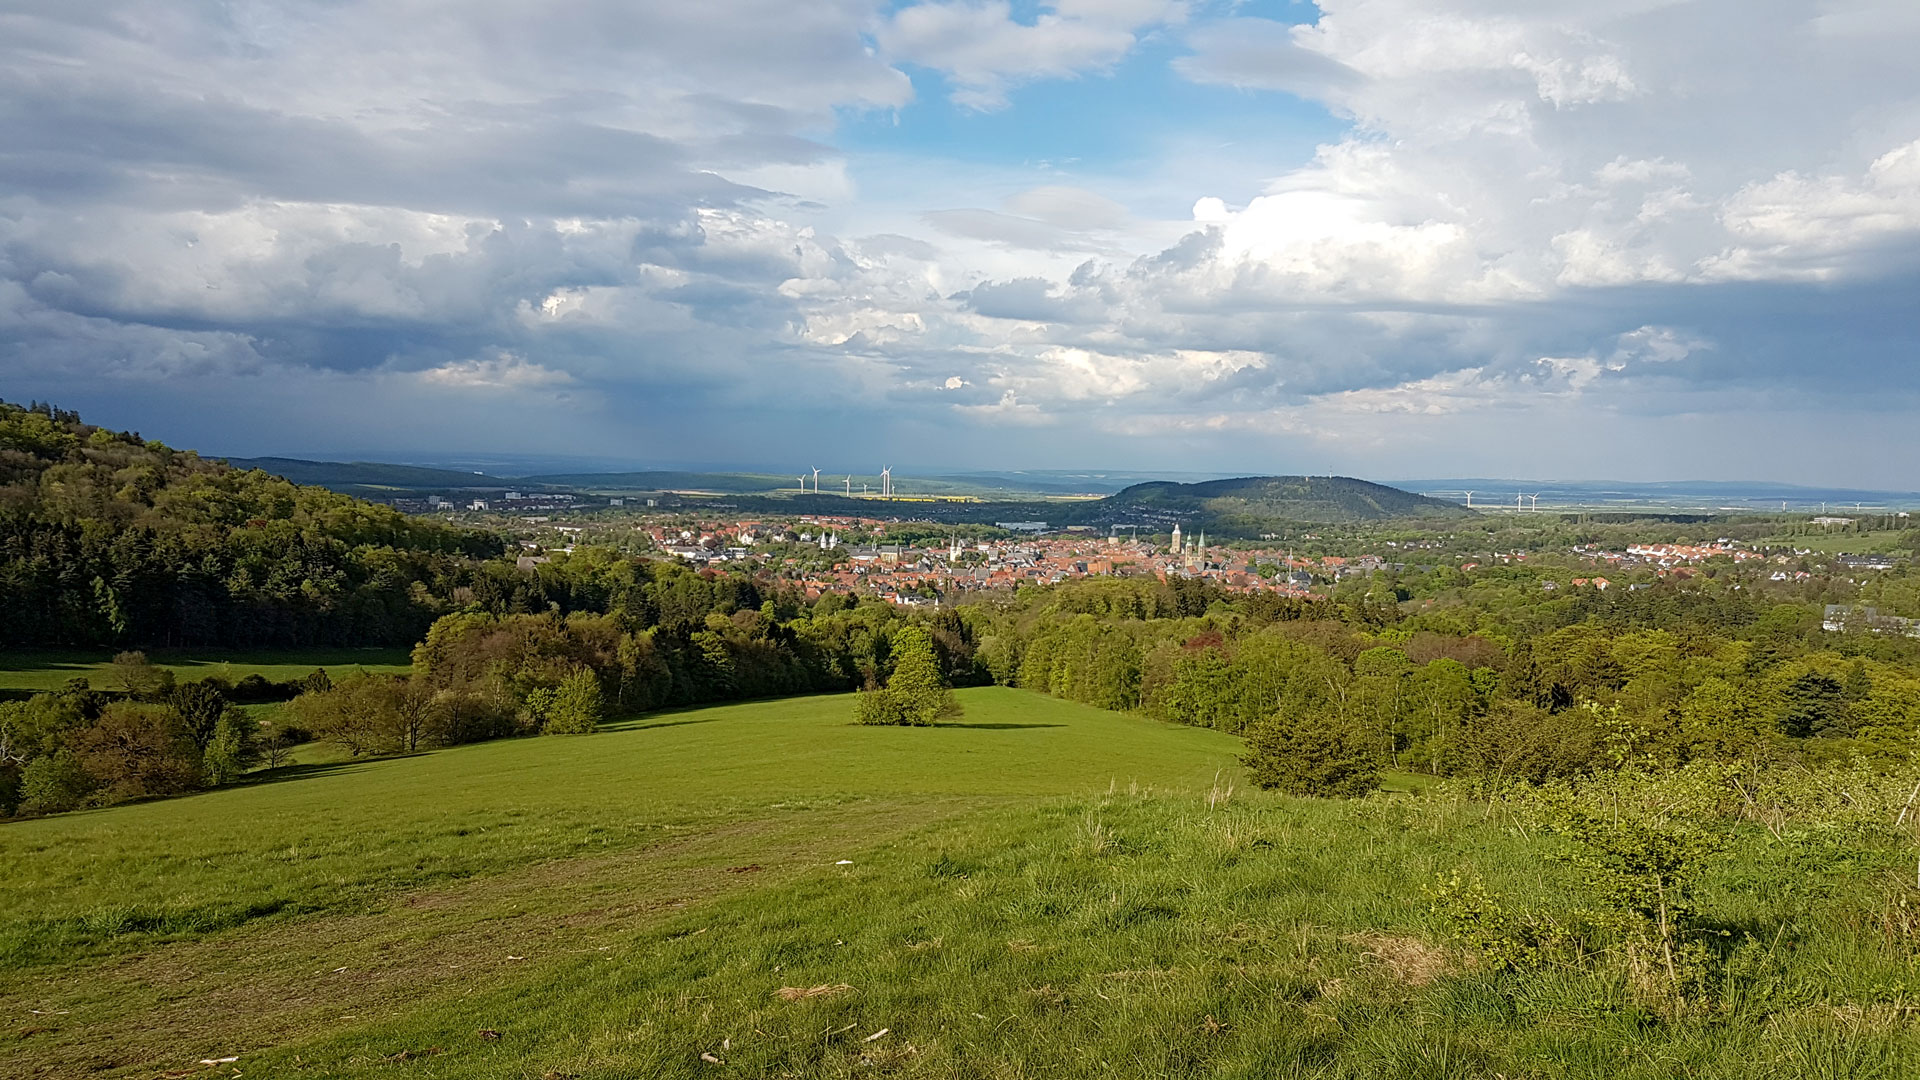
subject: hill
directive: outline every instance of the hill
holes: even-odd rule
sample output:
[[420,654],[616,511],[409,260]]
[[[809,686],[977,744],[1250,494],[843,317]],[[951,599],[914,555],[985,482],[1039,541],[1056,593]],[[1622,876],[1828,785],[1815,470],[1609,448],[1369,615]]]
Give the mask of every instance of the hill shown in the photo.
[[1457,504],[1358,479],[1345,477],[1272,476],[1225,479],[1186,484],[1158,482],[1134,485],[1103,501],[1103,509],[1136,508],[1172,515],[1187,515],[1222,533],[1242,532],[1268,522],[1339,523],[1415,518],[1451,518],[1469,516],[1470,512]]
[[494,491],[519,486],[521,482],[470,472],[374,462],[330,462],[278,457],[228,458],[227,463],[235,468],[246,470],[258,469],[298,484],[319,486],[350,494],[390,496],[396,492],[415,491],[447,492],[466,491]]
[[0,402],[0,612],[0,647],[244,645],[251,648],[326,645],[411,645],[436,615],[450,608],[453,589],[472,585],[471,562],[500,554],[503,542],[491,535],[409,517],[387,507],[172,448],[137,435],[89,425],[72,412]]

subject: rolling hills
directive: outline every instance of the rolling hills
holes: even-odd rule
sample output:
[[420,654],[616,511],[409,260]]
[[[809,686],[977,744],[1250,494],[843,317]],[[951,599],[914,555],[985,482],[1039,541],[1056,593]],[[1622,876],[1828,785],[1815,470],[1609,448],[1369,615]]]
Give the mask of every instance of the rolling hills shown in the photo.
[[[1177,522],[1189,531],[1204,530],[1221,537],[1252,536],[1290,526],[1465,517],[1473,513],[1460,505],[1360,479],[1335,476],[1255,476],[1187,482],[1153,480],[1122,486],[1127,478],[1033,474],[972,474],[913,478],[898,489],[912,501],[882,502],[835,491],[833,477],[823,475],[820,493],[796,491],[797,480],[769,473],[678,471],[584,472],[508,478],[458,471],[376,463],[334,463],[282,458],[233,458],[235,467],[259,468],[293,480],[361,496],[492,491],[508,488],[603,495],[663,492],[698,492],[726,498],[728,507],[751,513],[809,512],[868,516],[910,516],[938,521],[988,523],[1005,520],[1043,520],[1055,525],[1166,528]],[[854,477],[854,489],[879,487],[879,477]]]

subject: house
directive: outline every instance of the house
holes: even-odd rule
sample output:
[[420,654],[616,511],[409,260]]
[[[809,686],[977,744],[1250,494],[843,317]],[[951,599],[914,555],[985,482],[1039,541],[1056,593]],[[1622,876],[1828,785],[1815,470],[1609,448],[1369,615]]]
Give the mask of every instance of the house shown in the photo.
[[1824,608],[1822,626],[1823,630],[1834,632],[1863,629],[1872,633],[1893,633],[1911,637],[1920,637],[1920,622],[1902,617],[1880,614],[1876,607],[1829,604]]

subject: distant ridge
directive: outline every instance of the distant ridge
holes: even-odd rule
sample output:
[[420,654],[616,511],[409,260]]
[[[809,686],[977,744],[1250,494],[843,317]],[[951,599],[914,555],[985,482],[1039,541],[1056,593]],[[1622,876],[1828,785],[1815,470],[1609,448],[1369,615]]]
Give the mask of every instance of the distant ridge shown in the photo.
[[793,490],[796,484],[795,477],[760,473],[742,473],[654,470],[640,471],[537,475],[525,478],[527,483],[596,491],[663,491],[686,490],[741,494],[773,493]]
[[333,490],[357,494],[370,491],[454,490],[459,489],[498,490],[516,483],[478,473],[384,463],[362,462],[340,463],[276,457],[225,458],[229,465],[237,469],[258,469],[299,484],[327,487]]

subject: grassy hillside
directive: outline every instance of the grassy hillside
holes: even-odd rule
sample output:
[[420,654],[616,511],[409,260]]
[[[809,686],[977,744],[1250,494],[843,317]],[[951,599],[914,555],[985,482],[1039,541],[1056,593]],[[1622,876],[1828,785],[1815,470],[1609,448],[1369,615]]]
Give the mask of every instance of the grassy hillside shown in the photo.
[[[851,727],[852,698],[838,695],[718,707],[631,720],[591,738],[512,740],[420,755],[290,771],[278,780],[167,801],[25,821],[0,828],[0,862],[14,869],[0,885],[0,963],[51,963],[79,950],[117,949],[286,910],[338,910],[391,890],[500,870],[555,856],[657,843],[678,829],[866,799],[998,799],[1084,792],[1114,783],[1203,787],[1234,761],[1239,741],[1213,732],[1161,724],[1010,690],[961,690],[967,713],[958,723],[929,730]],[[112,876],[92,876],[85,867],[113,865]]]
[[1910,1002],[1920,997],[1900,899],[1881,878],[1900,867],[1862,850],[1836,859],[1833,838],[1755,835],[1703,888],[1700,903],[1726,935],[1728,992],[1693,1012],[1650,1009],[1614,966],[1571,963],[1508,972],[1454,943],[1424,894],[1442,873],[1467,871],[1509,910],[1560,910],[1585,901],[1553,841],[1445,796],[1330,803],[1232,791],[1237,741],[1010,690],[963,690],[964,722],[936,729],[852,728],[845,696],[736,705],[635,719],[594,737],[524,740],[287,773],[281,781],[0,827],[0,1009],[15,1025],[0,1047],[0,1075],[41,1077],[195,1075],[490,1078],[759,1076],[1092,1077],[1899,1077],[1920,1061]]

